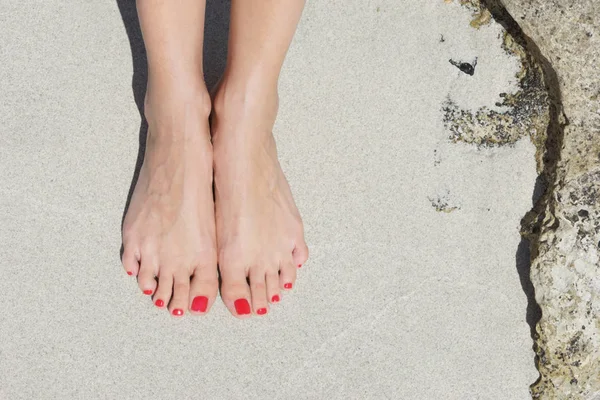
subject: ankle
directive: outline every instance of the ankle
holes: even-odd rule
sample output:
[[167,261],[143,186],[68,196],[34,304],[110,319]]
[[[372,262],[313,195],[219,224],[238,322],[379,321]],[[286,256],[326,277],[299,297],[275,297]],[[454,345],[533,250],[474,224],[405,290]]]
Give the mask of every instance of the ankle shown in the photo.
[[266,117],[265,112],[274,120],[278,110],[279,100],[277,86],[256,81],[237,82],[232,79],[224,78],[220,83],[215,92],[212,101],[213,115],[220,116],[235,115],[242,118],[245,114],[257,115],[255,113],[263,114],[262,117]]
[[205,87],[190,86],[186,88],[179,86],[158,86],[149,82],[144,105],[144,113],[149,126],[148,135],[148,143],[159,143],[163,145],[177,143],[198,143],[205,147],[210,147],[210,136],[208,121],[211,111],[210,97]]
[[177,115],[183,111],[189,115],[195,115],[207,119],[210,115],[212,106],[210,96],[206,87],[203,83],[191,83],[184,81],[168,83],[169,82],[158,82],[149,80],[147,86],[144,108],[144,114],[149,121],[158,114],[168,113],[173,116]]

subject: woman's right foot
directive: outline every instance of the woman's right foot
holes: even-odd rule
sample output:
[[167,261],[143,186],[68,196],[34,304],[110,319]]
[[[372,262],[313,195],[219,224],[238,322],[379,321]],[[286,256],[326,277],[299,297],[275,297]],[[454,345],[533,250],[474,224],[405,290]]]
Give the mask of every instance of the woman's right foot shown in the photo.
[[153,296],[154,304],[158,307],[167,307],[173,316],[182,316],[188,309],[193,313],[201,314],[208,311],[215,299],[218,289],[214,209],[212,188],[213,162],[208,121],[210,110],[210,99],[204,88],[195,91],[185,87],[181,88],[153,86],[149,84],[146,100],[145,111],[149,126],[144,160],[124,222],[123,231],[123,264],[127,273],[137,277],[140,290],[145,294]]

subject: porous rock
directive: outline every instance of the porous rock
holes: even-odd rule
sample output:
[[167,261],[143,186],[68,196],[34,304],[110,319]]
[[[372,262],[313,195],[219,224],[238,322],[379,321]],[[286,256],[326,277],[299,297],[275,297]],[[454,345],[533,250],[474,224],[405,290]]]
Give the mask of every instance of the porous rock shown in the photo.
[[545,77],[551,93],[553,112],[544,149],[544,168],[542,176],[547,186],[546,191],[532,211],[523,219],[523,233],[530,239],[532,254],[531,278],[542,314],[536,328],[537,335],[535,346],[540,379],[531,386],[532,398],[547,399],[600,399],[600,205],[600,4],[597,0],[501,0],[529,40],[529,47],[545,64]]

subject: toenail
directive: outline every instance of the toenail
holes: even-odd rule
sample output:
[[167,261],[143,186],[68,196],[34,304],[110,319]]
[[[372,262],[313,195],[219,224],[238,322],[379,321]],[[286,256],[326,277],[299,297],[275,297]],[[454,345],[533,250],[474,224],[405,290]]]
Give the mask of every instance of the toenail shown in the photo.
[[208,302],[208,298],[204,296],[198,296],[194,298],[191,306],[191,310],[197,312],[205,312],[207,308]]
[[267,313],[267,309],[265,308],[260,308],[256,311],[258,315],[263,315]]
[[155,304],[155,306],[159,307],[163,307],[164,305],[164,301],[160,299],[157,299],[154,304]]
[[181,309],[175,308],[177,309],[173,309],[172,314],[175,316],[182,316],[184,313],[185,312]]
[[292,283],[285,283],[284,286],[285,289],[291,289],[292,287]]
[[280,300],[280,299],[279,295],[274,295],[271,300],[273,303],[281,301]]
[[298,268],[301,268],[302,266],[302,264],[298,264]]
[[131,276],[132,275],[134,274],[130,271],[127,271],[127,275]]
[[245,299],[239,299],[234,302],[234,304],[235,308],[238,315],[243,315],[250,314],[250,306],[247,300]]
[[151,290],[145,290],[142,292],[146,295],[150,295],[154,292]]

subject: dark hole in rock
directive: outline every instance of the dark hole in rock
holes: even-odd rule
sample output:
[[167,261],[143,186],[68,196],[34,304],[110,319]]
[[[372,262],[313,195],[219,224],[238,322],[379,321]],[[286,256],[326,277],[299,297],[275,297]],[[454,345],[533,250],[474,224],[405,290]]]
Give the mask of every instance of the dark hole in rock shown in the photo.
[[451,64],[455,66],[464,73],[473,76],[475,71],[475,68],[477,64],[477,58],[475,58],[475,59],[472,63],[462,62],[458,62],[451,59],[449,61]]

